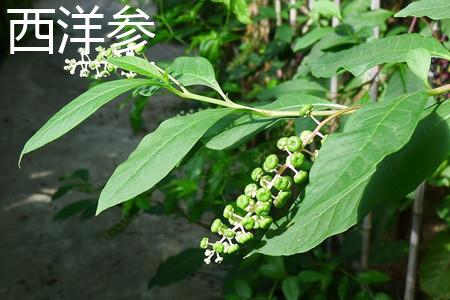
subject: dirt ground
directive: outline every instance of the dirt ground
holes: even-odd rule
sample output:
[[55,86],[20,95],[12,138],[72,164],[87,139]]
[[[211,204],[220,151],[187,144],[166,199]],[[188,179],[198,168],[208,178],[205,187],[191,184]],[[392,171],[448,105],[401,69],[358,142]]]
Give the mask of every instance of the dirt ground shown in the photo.
[[[113,239],[105,239],[102,234],[120,219],[120,211],[114,209],[86,222],[75,220],[55,223],[52,219],[57,210],[80,196],[74,195],[55,203],[50,203],[51,195],[59,185],[58,177],[82,168],[89,169],[94,183],[103,184],[115,168],[136,146],[142,137],[133,134],[128,123],[127,112],[118,110],[117,101],[107,105],[81,125],[59,140],[27,156],[22,163],[22,169],[17,169],[17,160],[22,147],[26,141],[49,117],[72,99],[86,90],[89,81],[70,76],[63,71],[64,59],[75,55],[77,44],[68,44],[65,56],[33,52],[21,53],[6,57],[0,67],[0,89],[1,93],[0,128],[0,257],[0,299],[6,300],[57,299],[178,299],[219,299],[218,286],[212,279],[215,275],[211,268],[205,268],[196,275],[175,285],[147,290],[148,280],[154,275],[161,261],[188,247],[196,247],[204,231],[183,221],[167,217],[149,216],[140,217],[121,235]],[[180,108],[180,101],[163,94],[153,98],[146,114],[147,126],[153,130],[162,120],[177,113]],[[148,55],[156,61],[172,58],[183,53],[179,48],[168,46],[159,46],[150,50]],[[38,1],[39,8],[57,8],[63,3],[68,10],[74,10],[74,1]],[[122,7],[115,1],[96,1],[105,14],[119,11]],[[76,3],[90,10],[92,1],[84,0]],[[62,38],[62,33],[57,33],[55,39]]]

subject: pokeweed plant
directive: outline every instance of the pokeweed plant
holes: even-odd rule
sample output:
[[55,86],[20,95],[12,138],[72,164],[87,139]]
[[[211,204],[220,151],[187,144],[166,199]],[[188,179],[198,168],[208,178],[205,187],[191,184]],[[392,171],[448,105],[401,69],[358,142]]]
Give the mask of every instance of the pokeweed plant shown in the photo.
[[[205,249],[206,261],[222,262],[222,253],[235,253],[240,245],[255,237],[251,230],[258,229],[266,230],[260,243],[255,243],[252,254],[256,252],[275,256],[302,253],[314,248],[328,237],[346,231],[364,217],[368,212],[406,195],[438,168],[450,151],[450,106],[446,99],[450,88],[448,84],[430,87],[428,76],[431,60],[449,61],[450,53],[438,39],[422,34],[397,32],[375,40],[368,40],[367,26],[361,26],[361,20],[351,14],[346,18],[343,11],[345,24],[335,29],[318,26],[294,41],[293,52],[312,47],[299,66],[294,80],[262,92],[264,100],[278,98],[267,105],[251,106],[233,100],[216,79],[214,69],[207,59],[200,57],[179,57],[167,69],[145,59],[142,50],[130,45],[126,56],[121,56],[113,49],[98,48],[98,55],[94,60],[86,57],[84,51],[80,51],[81,61],[68,59],[66,69],[83,77],[91,75],[101,78],[117,73],[127,78],[99,84],[71,102],[47,122],[25,145],[21,157],[60,137],[114,98],[129,91],[157,90],[164,89],[183,99],[204,103],[208,109],[195,113],[170,119],[162,123],[159,128],[145,137],[131,156],[116,169],[101,193],[97,209],[97,214],[115,205],[135,198],[153,187],[169,174],[200,141],[210,149],[221,150],[234,146],[281,120],[294,120],[299,123],[310,118],[317,125],[311,130],[301,130],[298,135],[283,137],[276,143],[280,153],[269,155],[261,167],[255,168],[250,177],[254,182],[245,186],[244,193],[225,206],[223,216],[230,225],[217,218],[213,223],[210,230],[220,235],[218,242],[203,238],[200,246]],[[378,65],[384,65],[380,75],[390,78],[381,96],[382,101],[375,103],[364,101],[346,103],[345,97],[337,98],[340,104],[331,102],[315,95],[308,95],[298,90],[312,91],[321,89],[319,83],[304,79],[310,73],[317,78],[328,78],[337,74],[350,79],[341,94],[346,95],[367,84],[363,81],[365,72]],[[405,76],[412,76],[422,84],[420,89],[412,90],[407,87],[398,91],[398,85],[405,84]],[[430,19],[449,19],[449,14],[435,13],[440,1],[434,1],[428,7]],[[399,13],[398,17],[427,15],[427,9],[413,9],[415,5]],[[382,23],[392,14],[381,11],[376,14],[364,15],[377,24]],[[294,194],[288,210],[282,217],[275,217],[272,208],[283,207]],[[211,93],[193,91],[190,87],[199,85],[210,88]],[[278,32],[278,40],[291,41],[285,37],[287,30]],[[326,51],[344,44],[349,46],[346,50]],[[313,17],[320,23],[322,14],[316,10]],[[288,94],[273,93],[283,88],[292,91]],[[345,124],[337,130],[339,123]]]

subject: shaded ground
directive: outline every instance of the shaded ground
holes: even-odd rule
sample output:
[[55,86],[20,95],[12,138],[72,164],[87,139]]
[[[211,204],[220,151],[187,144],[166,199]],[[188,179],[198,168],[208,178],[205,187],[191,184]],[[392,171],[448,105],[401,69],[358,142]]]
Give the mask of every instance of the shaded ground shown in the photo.
[[[182,221],[163,217],[147,216],[141,217],[129,227],[125,233],[113,239],[104,239],[102,233],[120,219],[120,212],[116,210],[109,211],[94,219],[81,223],[76,220],[56,223],[52,221],[55,212],[68,202],[50,204],[50,196],[59,185],[57,178],[80,168],[90,169],[94,183],[103,184],[117,165],[125,159],[141,138],[132,134],[127,118],[127,112],[117,110],[117,102],[107,105],[86,122],[61,139],[26,157],[20,171],[17,167],[17,158],[24,143],[48,118],[70,100],[86,90],[89,81],[69,76],[62,70],[64,58],[73,56],[78,45],[68,45],[65,56],[36,53],[21,53],[5,58],[0,68],[1,109],[0,114],[0,169],[2,173],[0,177],[0,299],[177,299],[218,299],[217,287],[208,282],[206,271],[175,285],[149,291],[146,287],[148,280],[155,272],[161,261],[187,247],[196,247],[203,230]],[[161,121],[177,112],[180,102],[165,95],[152,98],[150,110],[146,113],[149,127],[153,129]],[[160,47],[151,50],[148,54],[156,60],[167,59],[180,54],[180,48]],[[106,15],[120,10],[121,6],[114,1],[96,1]],[[73,11],[74,1],[39,1],[39,7],[56,8],[62,4]],[[90,10],[91,1],[84,0],[76,3]]]

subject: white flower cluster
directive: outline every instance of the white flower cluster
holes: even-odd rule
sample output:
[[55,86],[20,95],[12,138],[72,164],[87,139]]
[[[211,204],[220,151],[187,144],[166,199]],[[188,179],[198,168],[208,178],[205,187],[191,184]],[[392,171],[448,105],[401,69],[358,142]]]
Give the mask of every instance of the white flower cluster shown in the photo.
[[[89,55],[84,48],[81,48],[77,51],[80,55],[80,60],[78,61],[75,59],[66,59],[65,61],[66,65],[63,70],[69,71],[72,76],[79,70],[79,75],[86,78],[90,76],[93,71],[95,79],[101,79],[99,78],[109,77],[113,73],[117,71],[117,67],[112,64],[108,62],[108,59],[114,57],[121,57],[122,53],[118,50],[119,49],[112,44],[111,48],[106,49],[100,46],[95,49],[97,51],[97,55],[95,59],[91,59]],[[121,75],[129,78],[133,78],[138,74],[131,72],[127,72],[122,70]],[[135,52],[133,49],[133,45],[130,44],[128,47],[129,51],[125,53],[127,57],[128,56],[134,56]]]

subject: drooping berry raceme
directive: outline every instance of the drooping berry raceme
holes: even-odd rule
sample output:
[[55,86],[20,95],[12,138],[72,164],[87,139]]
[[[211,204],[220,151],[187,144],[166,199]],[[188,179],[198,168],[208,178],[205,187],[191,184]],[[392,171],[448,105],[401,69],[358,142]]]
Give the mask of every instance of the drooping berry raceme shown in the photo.
[[[95,59],[91,59],[89,55],[84,48],[79,48],[78,52],[80,55],[80,60],[72,59],[66,59],[65,61],[66,65],[63,70],[69,71],[71,75],[75,74],[79,67],[79,73],[80,77],[89,77],[93,71],[95,73],[94,78],[97,79],[108,77],[117,70],[116,66],[106,61],[110,58],[115,57],[121,57],[122,55],[114,44],[110,48],[106,49],[100,46],[95,49],[97,51],[97,55]],[[136,48],[134,43],[130,43],[127,47],[129,51],[124,54],[127,56],[135,56],[136,54],[140,54],[145,50],[140,47]],[[127,72],[122,70],[120,75],[130,78],[134,78],[137,74],[133,72]]]
[[[213,258],[216,263],[222,262],[224,254],[230,254],[239,250],[239,246],[255,238],[251,230],[269,228],[273,221],[270,212],[273,207],[282,209],[291,197],[294,184],[302,185],[308,177],[305,154],[313,154],[304,148],[313,141],[313,135],[312,131],[305,131],[299,136],[283,137],[277,141],[277,148],[288,154],[283,163],[277,154],[268,155],[262,166],[254,169],[251,174],[251,178],[254,182],[247,185],[242,195],[238,196],[235,202],[226,206],[223,212],[223,217],[228,220],[229,226],[220,219],[215,219],[211,226],[211,231],[222,237],[217,241],[211,242],[206,237],[201,240],[200,247],[205,249],[205,263],[209,264]],[[310,113],[312,108],[308,107],[305,115]]]

